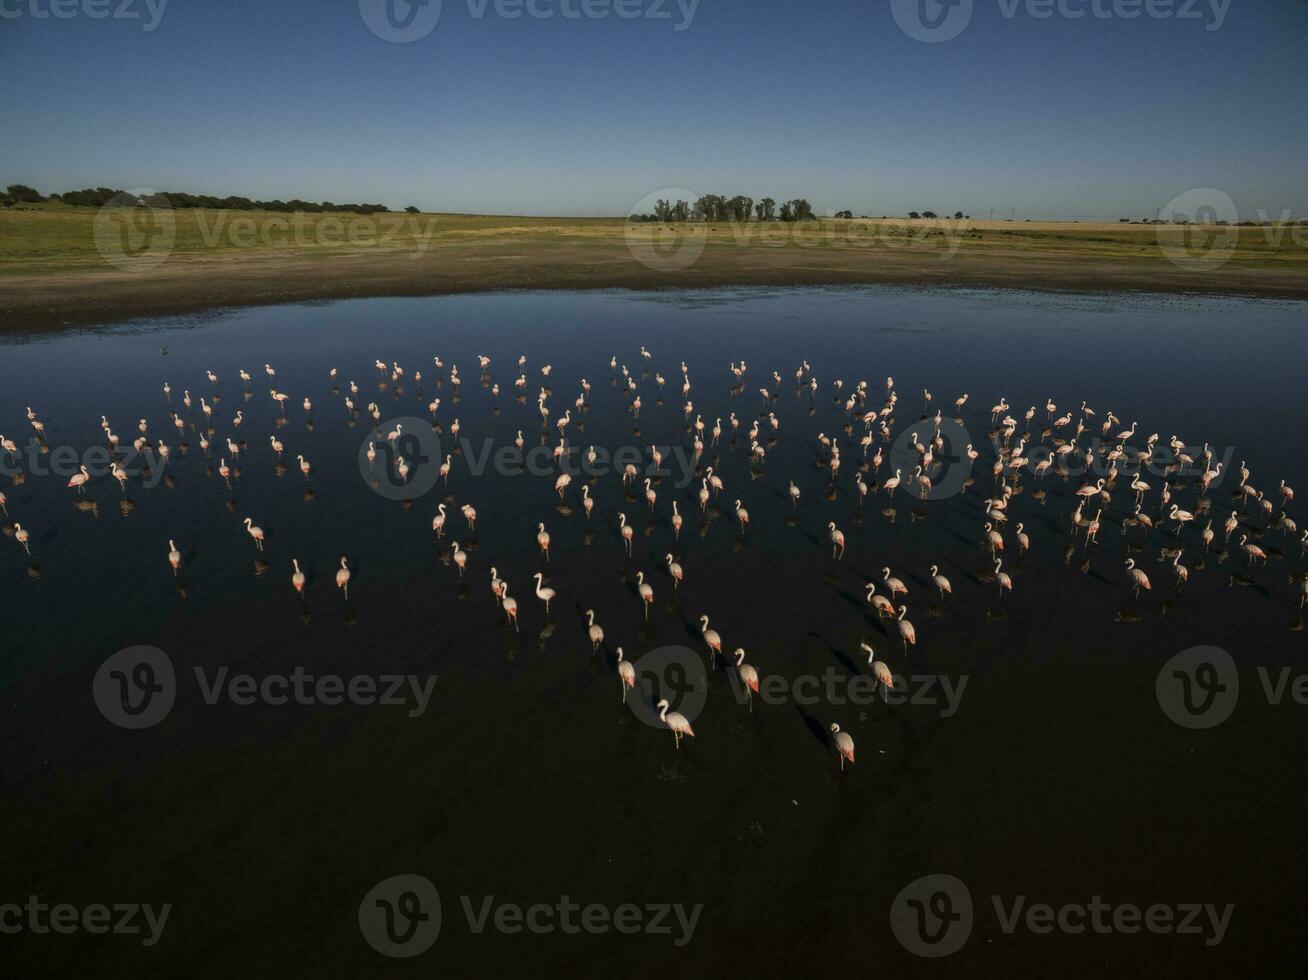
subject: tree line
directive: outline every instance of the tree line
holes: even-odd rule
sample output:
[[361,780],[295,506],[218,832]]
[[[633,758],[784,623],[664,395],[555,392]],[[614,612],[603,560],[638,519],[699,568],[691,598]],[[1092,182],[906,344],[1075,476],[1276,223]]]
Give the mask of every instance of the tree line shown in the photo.
[[[115,200],[123,203],[183,209],[196,208],[235,210],[254,210],[280,212],[347,212],[359,214],[384,213],[390,210],[385,204],[337,204],[329,201],[311,202],[298,199],[261,201],[239,196],[218,197],[211,195],[198,195],[181,192],[162,192],[144,195],[132,194],[122,190],[105,187],[89,188],[46,196],[26,185],[11,183],[0,196],[0,205],[8,207],[16,204],[53,202],[76,206],[100,207]],[[410,213],[417,213],[418,209],[412,206],[404,210]]]
[[[683,200],[671,201],[664,199],[656,200],[653,213],[629,215],[629,221],[667,223],[693,221],[747,222],[751,220],[789,222],[815,220],[813,209],[807,199],[799,198],[782,203],[779,207],[774,199],[765,197],[758,201],[744,195],[738,195],[728,198],[723,195],[705,194],[692,203]],[[910,211],[909,218],[936,219],[938,214],[930,210],[922,212]],[[854,214],[850,209],[833,213],[834,218],[854,219]],[[964,219],[963,213],[959,211],[954,214],[956,220]]]
[[782,203],[779,208],[775,199],[765,197],[756,202],[750,196],[738,195],[728,198],[723,195],[705,194],[692,203],[680,199],[674,202],[664,199],[657,200],[652,214],[634,214],[629,217],[633,221],[657,221],[666,223],[692,221],[723,221],[746,222],[752,220],[764,221],[779,220],[784,222],[814,220],[813,209],[807,200],[800,198]]

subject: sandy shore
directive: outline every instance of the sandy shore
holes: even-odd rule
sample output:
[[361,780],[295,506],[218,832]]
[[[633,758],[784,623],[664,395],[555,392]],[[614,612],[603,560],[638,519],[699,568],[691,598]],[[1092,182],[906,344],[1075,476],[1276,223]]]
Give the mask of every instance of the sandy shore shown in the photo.
[[637,261],[622,239],[555,242],[465,239],[441,244],[416,257],[410,251],[362,251],[312,256],[292,250],[251,249],[173,256],[155,269],[135,272],[108,268],[0,274],[0,332],[18,332],[114,322],[131,318],[192,313],[222,307],[389,295],[411,296],[511,289],[656,288],[767,285],[906,284],[1088,291],[1147,291],[1308,298],[1308,268],[1301,264],[1252,267],[1234,261],[1210,270],[1180,268],[1159,254],[1101,254],[1088,247],[963,249],[948,255],[934,248],[826,248],[710,243],[699,259],[683,271],[654,270]]

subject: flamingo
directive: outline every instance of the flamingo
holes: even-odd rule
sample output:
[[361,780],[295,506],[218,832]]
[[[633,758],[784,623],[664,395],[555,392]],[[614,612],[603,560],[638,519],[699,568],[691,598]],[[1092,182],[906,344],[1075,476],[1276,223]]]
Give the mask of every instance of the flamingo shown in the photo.
[[595,617],[595,610],[589,609],[585,612],[588,619],[588,635],[592,645],[592,652],[594,653],[598,651],[604,637],[603,629],[594,623]]
[[901,604],[898,611],[897,620],[897,624],[906,653],[908,645],[916,645],[916,639],[915,630],[912,623],[905,619],[907,609],[906,605]]
[[644,607],[644,617],[647,622],[649,607],[652,604],[654,596],[652,587],[644,582],[644,572],[637,572],[638,591]]
[[335,579],[337,587],[342,590],[345,600],[348,601],[348,585],[352,574],[348,566],[347,558],[342,556],[340,560],[340,566],[336,573]]
[[623,539],[626,552],[629,557],[632,553],[632,544],[634,532],[634,528],[626,523],[626,517],[624,513],[618,513],[620,532]]
[[721,638],[716,630],[709,629],[709,617],[706,615],[701,615],[700,620],[701,632],[704,640],[710,651],[710,660],[714,656],[712,655],[721,653]]
[[1001,571],[1003,558],[997,558],[995,565],[996,579],[1002,596],[1004,590],[1012,591],[1013,585],[1011,577],[1005,572]]
[[259,551],[263,551],[264,532],[262,528],[254,525],[251,518],[248,517],[243,520],[248,533],[254,540]]
[[538,526],[537,542],[539,548],[543,554],[546,562],[549,562],[549,555],[550,535],[545,529],[545,525],[542,521]]
[[1194,514],[1180,509],[1178,505],[1173,504],[1169,513],[1168,518],[1177,522],[1176,534],[1179,536],[1181,530],[1185,523],[1189,522],[1194,520]]
[[894,690],[894,678],[888,666],[884,661],[876,660],[873,648],[868,642],[860,641],[860,649],[868,655],[868,665],[872,668],[876,681],[880,683],[888,690]]
[[1135,563],[1134,559],[1127,558],[1125,562],[1125,566],[1132,582],[1134,586],[1134,595],[1138,598],[1140,588],[1147,590],[1151,590],[1152,586],[1145,572],[1135,567]]
[[467,553],[461,550],[457,541],[452,541],[451,547],[452,557],[458,569],[459,576],[461,579],[468,559]]
[[866,600],[873,605],[877,611],[879,619],[882,615],[895,615],[895,610],[891,601],[885,597],[875,593],[876,583],[872,581],[868,581],[865,585],[867,592]]
[[830,727],[833,737],[834,747],[840,761],[840,767],[842,771],[846,760],[852,765],[855,761],[855,747],[853,739],[848,733],[841,731],[840,726],[833,722]]
[[620,689],[623,703],[625,703],[628,688],[634,689],[636,681],[636,675],[634,665],[629,661],[625,661],[622,647],[617,647],[615,652],[620,683]]
[[952,594],[952,587],[948,578],[938,572],[938,566],[932,565],[930,568],[930,574],[940,593],[942,599],[946,592]]
[[833,547],[833,559],[838,559],[843,558],[843,553],[845,549],[845,538],[844,533],[837,529],[835,522],[828,522],[828,526]]
[[519,632],[518,613],[517,601],[507,594],[507,584],[502,584],[500,593],[502,605],[507,618],[513,621],[515,632]]
[[446,520],[446,505],[442,503],[438,505],[438,513],[433,517],[432,524],[432,528],[439,538],[443,535],[443,530]]
[[538,572],[533,576],[536,582],[535,595],[545,603],[545,610],[548,617],[550,603],[557,595],[556,591],[552,588],[543,586],[543,573]]
[[889,592],[892,600],[896,594],[907,594],[907,589],[903,582],[897,578],[891,577],[891,570],[888,566],[883,568],[883,581]]
[[1251,564],[1256,559],[1261,559],[1266,563],[1267,557],[1266,553],[1257,545],[1247,543],[1248,539],[1248,535],[1242,535],[1239,543],[1242,549],[1246,552],[1248,563]]
[[15,538],[22,546],[30,557],[31,553],[29,542],[30,536],[28,531],[23,528],[21,524],[15,523],[14,528],[15,534]]
[[737,648],[734,653],[738,674],[745,687],[749,707],[752,713],[752,695],[759,692],[760,688],[759,678],[756,669],[751,665],[745,664],[746,651],[742,648]]
[[[671,521],[674,532],[674,539],[679,541],[679,534],[683,523],[683,519],[678,510],[677,502],[675,500],[672,502],[673,514]],[[589,514],[589,506],[587,510]]]
[[293,559],[293,565],[294,571],[292,577],[292,583],[293,587],[298,594],[302,594],[305,586],[305,577],[298,564],[298,559]]
[[675,561],[672,554],[668,553],[665,559],[670,574],[674,581],[674,590],[677,589],[683,577],[683,570],[681,565]]
[[67,487],[72,488],[76,487],[80,495],[83,492],[84,486],[90,478],[87,466],[82,465],[79,472],[72,475],[67,483]]
[[176,547],[174,541],[170,538],[169,545],[168,559],[176,577],[178,574],[181,562],[181,553]]
[[657,704],[660,720],[667,725],[674,735],[676,748],[679,749],[680,740],[684,736],[694,737],[694,733],[689,721],[680,712],[669,712],[670,705],[668,699],[661,699]]
[[739,522],[742,532],[744,531],[749,522],[749,516],[748,512],[742,505],[741,501],[738,498],[735,502],[735,512]]

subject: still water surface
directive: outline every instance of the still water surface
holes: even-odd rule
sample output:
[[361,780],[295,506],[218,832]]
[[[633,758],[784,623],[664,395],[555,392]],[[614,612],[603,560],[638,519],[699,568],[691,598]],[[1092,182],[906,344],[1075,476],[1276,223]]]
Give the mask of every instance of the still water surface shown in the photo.
[[[19,958],[57,968],[108,960],[200,975],[388,967],[359,933],[359,903],[383,878],[419,873],[443,896],[441,938],[414,963],[454,972],[534,968],[633,975],[775,968],[933,973],[961,960],[972,970],[1113,973],[1127,963],[1211,972],[1287,956],[1306,891],[1285,846],[1299,837],[1307,709],[1263,690],[1306,669],[1298,595],[1305,562],[1297,536],[1282,533],[1278,483],[1308,487],[1300,436],[1308,403],[1307,304],[1144,296],[1106,297],[878,289],[461,295],[276,307],[8,341],[0,349],[0,428],[22,451],[4,464],[9,534],[0,542],[6,714],[4,898],[173,904],[163,938],[151,949],[121,936],[18,936]],[[1160,504],[1161,464],[1143,508],[1164,530],[1125,526],[1136,497],[1119,475],[1095,544],[1070,525],[1084,470],[1018,478],[1004,533],[1012,591],[1001,596],[983,538],[995,456],[990,408],[1005,397],[1030,449],[1056,445],[1046,417],[1092,407],[1084,449],[1110,410],[1138,436],[1178,437],[1196,458],[1206,442],[1226,472],[1201,494],[1195,469],[1177,476],[1172,502],[1201,515],[1176,538]],[[990,896],[1004,901],[1235,904],[1225,936],[1006,934]],[[498,902],[703,905],[688,943],[673,934],[476,934],[464,914]],[[931,500],[880,486],[914,450],[901,438],[860,498],[853,478],[864,458],[843,402],[866,379],[868,411],[882,408],[890,375],[898,395],[892,434],[934,435],[937,408],[948,443]],[[905,885],[932,872],[956,876],[970,888],[975,917],[967,944],[947,962],[915,958],[891,933],[890,907]],[[411,675],[430,692],[395,705],[205,700],[217,677],[289,675]],[[176,671],[175,702],[162,721],[134,732],[112,725],[91,695],[98,667],[114,652],[144,643],[163,651]],[[1222,724],[1196,731],[1170,721],[1155,687],[1168,658],[1197,645],[1222,647],[1238,664],[1239,704]],[[667,458],[651,513],[642,483],[579,473],[559,500],[552,453],[526,473],[486,452],[559,443],[555,421],[570,408],[569,444],[610,454],[659,446]],[[102,414],[127,446],[140,431],[172,448],[167,464],[118,482],[96,474],[82,494],[63,485],[92,447],[105,447]],[[696,735],[677,749],[650,709],[650,677],[623,704],[614,653],[618,645],[689,715]],[[742,646],[772,695],[747,703],[732,668],[706,659],[698,619],[706,613],[728,654]],[[913,648],[864,599],[885,566],[906,585]],[[394,488],[386,437],[398,419],[433,419],[440,429],[403,442],[420,495]],[[898,677],[900,696],[866,697],[871,673],[859,644],[867,641]],[[856,740],[857,763],[841,770],[828,735],[833,721]],[[1241,462],[1276,509],[1271,520],[1237,490]],[[490,591],[493,566],[519,605],[517,632]],[[697,414],[723,438],[687,463]],[[701,512],[697,492],[710,465],[726,486]],[[1190,581],[1178,590],[1165,547],[1182,547]],[[1147,572],[1154,588],[1133,598],[1125,557]],[[548,615],[532,591],[537,570],[557,593]],[[758,418],[765,461],[750,465],[748,429]],[[1237,542],[1246,533],[1270,558],[1251,567]],[[44,445],[29,449],[28,405],[45,425]],[[334,581],[342,555],[353,569],[346,602]],[[835,484],[819,434],[842,448]],[[844,559],[832,560],[829,520],[846,536]],[[586,632],[589,608],[605,634],[596,656]],[[942,601],[928,573],[934,563],[953,585]],[[551,388],[547,432],[535,405],[542,384]],[[292,558],[307,575],[303,600],[291,588]],[[248,516],[266,535],[261,553],[241,523]],[[1235,509],[1242,526],[1226,545],[1221,525]],[[1210,516],[1218,537],[1205,554],[1199,531]],[[536,545],[540,521],[552,535],[548,563]],[[675,590],[664,557],[671,552],[685,573]],[[438,503],[449,513],[443,538],[431,530]],[[655,591],[645,620],[637,572]],[[12,521],[29,530],[30,558],[13,535]],[[585,411],[574,407],[582,377],[592,385]],[[452,539],[468,556],[462,578],[451,556]],[[628,558],[617,515],[635,527]],[[623,365],[642,403],[633,416]],[[683,360],[694,409],[683,413]],[[431,471],[450,453],[448,485]]]

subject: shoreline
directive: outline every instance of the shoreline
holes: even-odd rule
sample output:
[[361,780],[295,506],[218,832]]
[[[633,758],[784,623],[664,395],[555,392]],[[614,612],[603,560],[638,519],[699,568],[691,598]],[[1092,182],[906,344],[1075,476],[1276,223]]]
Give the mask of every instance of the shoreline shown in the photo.
[[1044,254],[1021,249],[958,253],[947,258],[936,252],[903,249],[826,249],[711,246],[687,270],[653,271],[635,260],[623,242],[556,242],[544,247],[502,240],[443,244],[418,257],[396,250],[313,256],[269,250],[180,255],[149,271],[126,272],[113,269],[0,275],[0,334],[15,335],[253,306],[360,298],[411,297],[511,290],[672,289],[881,285],[1015,289],[1056,293],[1163,293],[1274,299],[1308,299],[1308,268],[1253,268],[1233,262],[1212,270],[1184,270],[1157,256],[1105,256],[1073,251]]

